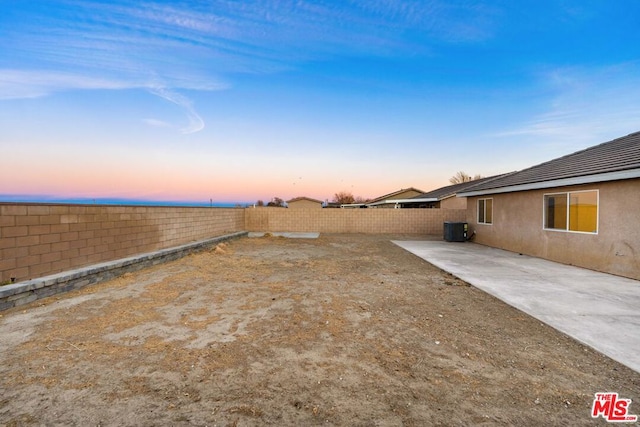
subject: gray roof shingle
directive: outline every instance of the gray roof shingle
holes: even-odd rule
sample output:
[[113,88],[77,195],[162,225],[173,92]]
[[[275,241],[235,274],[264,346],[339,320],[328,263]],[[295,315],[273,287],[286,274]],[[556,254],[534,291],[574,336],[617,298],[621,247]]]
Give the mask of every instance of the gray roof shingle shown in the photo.
[[[512,191],[534,188],[537,183],[539,188],[549,188],[555,183],[561,186],[564,181],[569,186],[572,178],[589,177],[588,182],[598,182],[600,176],[616,172],[631,171],[637,170],[640,178],[640,131],[626,136],[612,140],[526,169],[501,176],[496,179],[476,184],[459,192],[461,196],[477,193],[486,193],[490,190],[501,190],[506,193],[507,187]],[[630,178],[637,175],[630,174]]]
[[494,175],[496,176],[487,177],[478,179],[471,181],[466,182],[447,186],[439,188],[423,194],[413,197],[413,199],[418,199],[433,198],[439,200],[441,200],[447,197],[452,196],[468,188],[503,176],[504,175]]

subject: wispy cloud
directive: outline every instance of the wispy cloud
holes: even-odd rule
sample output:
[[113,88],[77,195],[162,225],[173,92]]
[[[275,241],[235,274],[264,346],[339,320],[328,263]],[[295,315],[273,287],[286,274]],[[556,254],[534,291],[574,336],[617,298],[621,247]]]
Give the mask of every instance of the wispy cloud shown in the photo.
[[157,86],[148,89],[151,93],[177,105],[185,111],[188,119],[188,124],[181,129],[182,133],[187,134],[194,133],[204,129],[205,125],[203,120],[195,110],[190,100],[184,96],[164,87]]
[[44,61],[52,64],[102,68],[107,72],[129,71],[142,67],[161,74],[165,71],[194,69],[202,71],[202,75],[239,71],[287,69],[298,62],[328,55],[365,52],[374,55],[393,55],[428,51],[431,42],[465,42],[483,40],[491,36],[495,26],[496,10],[477,2],[435,0],[416,2],[393,0],[355,0],[337,3],[326,1],[237,2],[233,1],[183,2],[179,6],[156,2],[132,3],[121,1],[58,1],[59,7],[53,12],[43,11],[41,16],[25,16],[19,34],[5,29],[5,42],[15,44],[15,49],[27,49]]
[[551,92],[547,105],[547,110],[516,127],[496,133],[495,137],[507,137],[530,138],[561,146],[572,146],[601,141],[635,131],[640,127],[640,105],[637,101],[640,97],[640,63],[625,63],[596,69],[572,68],[562,68],[550,70],[541,74],[542,90]]
[[414,2],[398,0],[353,0],[360,9],[371,12],[373,16],[372,24],[383,25],[394,30],[404,30],[417,31],[424,34],[428,39],[453,43],[465,43],[483,41],[492,37],[495,31],[497,18],[502,14],[497,6],[477,1],[441,1],[435,0]]
[[[217,0],[209,2],[182,2],[178,5],[159,2],[132,3],[124,0],[54,0],[46,6],[33,8],[18,4],[10,6],[15,24],[0,22],[0,99],[36,97],[69,90],[114,89],[145,89],[181,107],[188,117],[189,125],[181,130],[186,133],[196,132],[205,126],[191,101],[181,94],[185,90],[213,91],[230,87],[226,77],[238,73],[270,73],[295,68],[308,61],[343,55],[377,55],[428,54],[431,42],[469,42],[491,37],[493,11],[474,2],[434,0],[422,2],[408,2],[396,0],[353,0],[345,2],[287,0],[279,2]],[[164,83],[158,86],[154,82],[158,79]]]
[[154,127],[163,128],[167,128],[172,126],[168,123],[164,121],[156,119],[150,118],[146,118],[142,120],[142,121],[148,125]]
[[137,86],[131,82],[105,78],[98,76],[90,76],[60,71],[28,70],[0,69],[0,99],[33,98],[44,96],[57,91],[79,89],[124,89]]
[[[181,128],[181,132],[187,134],[197,132],[204,128],[204,121],[196,111],[191,101],[183,95],[166,87],[157,84],[140,81],[112,80],[69,73],[42,71],[0,70],[0,100],[41,97],[56,92],[72,90],[101,90],[144,89],[155,95],[180,107],[185,113],[189,123]],[[147,119],[144,121],[153,126],[159,126],[162,122],[151,119]]]

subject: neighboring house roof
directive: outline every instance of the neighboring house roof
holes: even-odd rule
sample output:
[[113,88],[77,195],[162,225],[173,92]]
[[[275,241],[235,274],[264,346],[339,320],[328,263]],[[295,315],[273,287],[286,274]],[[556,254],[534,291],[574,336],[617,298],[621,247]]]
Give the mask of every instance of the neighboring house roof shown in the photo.
[[401,189],[392,193],[387,194],[376,198],[370,201],[369,203],[373,203],[378,202],[385,200],[391,199],[396,196],[409,191],[414,191],[419,193],[423,193],[423,191],[419,189],[417,189],[413,187],[410,187],[405,189]]
[[311,201],[313,202],[322,204],[323,202],[319,200],[307,197],[301,196],[303,197],[297,197],[287,201],[287,203],[290,203],[304,200]]
[[636,178],[640,178],[640,131],[626,136],[619,138],[519,171],[504,175],[496,179],[474,185],[458,193],[458,196],[471,196],[522,191],[572,185]]
[[439,188],[423,194],[414,197],[408,200],[417,199],[414,201],[419,202],[424,200],[421,199],[427,199],[435,201],[439,201],[454,196],[458,193],[468,188],[479,184],[485,182],[496,179],[505,175],[496,175],[490,177],[482,178],[471,181],[451,185]]
[[325,205],[325,207],[330,208],[340,208],[341,206],[341,204],[336,202],[327,202]]

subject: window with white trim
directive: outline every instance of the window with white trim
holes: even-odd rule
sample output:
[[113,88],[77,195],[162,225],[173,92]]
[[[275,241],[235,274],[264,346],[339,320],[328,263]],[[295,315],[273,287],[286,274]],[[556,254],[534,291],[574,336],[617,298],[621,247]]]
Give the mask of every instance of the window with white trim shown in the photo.
[[544,212],[543,225],[544,229],[549,230],[576,232],[597,234],[598,230],[599,198],[599,194],[598,190],[588,190],[584,191],[580,191],[556,193],[544,195]]
[[477,208],[477,220],[478,224],[492,224],[492,210],[493,212],[492,204],[493,198],[487,198],[485,199],[478,199]]

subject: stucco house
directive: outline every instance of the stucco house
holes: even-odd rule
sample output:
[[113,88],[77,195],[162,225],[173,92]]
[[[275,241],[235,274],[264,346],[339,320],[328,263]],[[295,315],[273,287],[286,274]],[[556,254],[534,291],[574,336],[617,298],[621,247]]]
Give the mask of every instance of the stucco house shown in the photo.
[[409,188],[397,190],[397,191],[378,197],[366,203],[366,207],[373,208],[397,208],[401,207],[400,203],[404,200],[417,196],[423,193],[423,191],[413,187],[409,187]]
[[401,208],[429,208],[452,209],[467,209],[467,201],[466,197],[456,197],[458,193],[470,187],[480,183],[495,179],[501,175],[488,177],[462,183],[450,185],[436,189],[426,193],[421,194],[411,198],[399,201]]
[[288,208],[323,208],[323,202],[315,199],[302,196],[304,197],[297,197],[287,201]]
[[474,185],[459,193],[458,197],[468,197],[467,218],[470,231],[475,231],[474,242],[568,264],[640,280],[640,131],[599,145],[516,172]]

